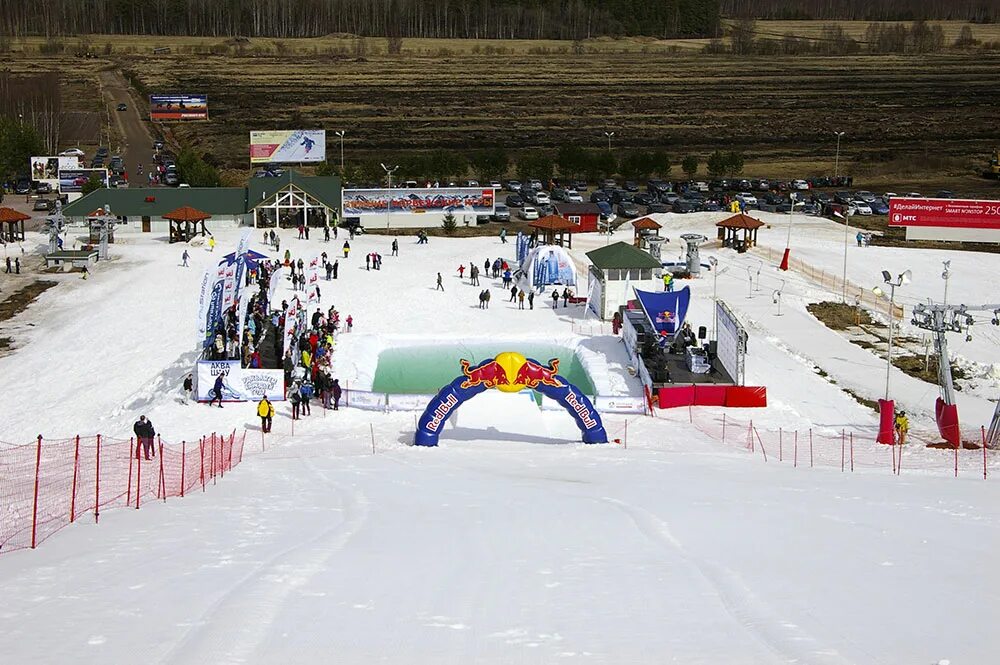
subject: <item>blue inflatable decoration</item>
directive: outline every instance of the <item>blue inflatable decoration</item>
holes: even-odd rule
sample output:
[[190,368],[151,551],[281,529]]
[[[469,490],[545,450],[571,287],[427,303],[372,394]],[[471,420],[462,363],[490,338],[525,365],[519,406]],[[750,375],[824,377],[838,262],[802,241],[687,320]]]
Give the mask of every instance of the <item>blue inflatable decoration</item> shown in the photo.
[[515,352],[504,352],[473,367],[465,360],[461,361],[463,374],[444,387],[430,402],[418,422],[414,443],[421,446],[436,446],[445,422],[453,411],[464,402],[488,389],[497,389],[503,392],[518,392],[525,389],[536,390],[545,396],[559,402],[573,417],[581,431],[583,443],[606,443],[608,439],[599,414],[589,399],[575,386],[558,374],[559,359],[552,359],[547,366]]

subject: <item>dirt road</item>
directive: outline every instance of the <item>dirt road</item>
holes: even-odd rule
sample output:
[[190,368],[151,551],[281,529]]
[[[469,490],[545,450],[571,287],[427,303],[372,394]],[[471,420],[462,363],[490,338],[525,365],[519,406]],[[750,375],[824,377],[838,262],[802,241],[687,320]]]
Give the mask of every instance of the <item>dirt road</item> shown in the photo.
[[[123,137],[123,144],[119,146],[109,146],[113,154],[120,154],[124,159],[130,183],[139,186],[146,186],[145,174],[153,163],[153,155],[152,138],[145,120],[141,114],[141,108],[131,94],[129,85],[119,71],[107,71],[99,73],[105,99],[111,115],[117,125],[119,135]],[[116,111],[118,103],[126,103],[127,111]],[[136,173],[138,164],[143,164],[143,176],[139,177]]]

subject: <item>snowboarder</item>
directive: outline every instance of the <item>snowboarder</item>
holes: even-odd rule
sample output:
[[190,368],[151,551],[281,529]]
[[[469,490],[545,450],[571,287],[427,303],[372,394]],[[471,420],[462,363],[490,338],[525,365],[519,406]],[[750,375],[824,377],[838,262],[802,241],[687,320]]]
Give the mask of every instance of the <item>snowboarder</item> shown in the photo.
[[182,254],[182,263],[183,267],[189,267],[188,262],[189,258],[189,254],[187,250],[185,249]]
[[437,275],[436,286],[436,290],[439,290],[444,291],[443,285],[442,276],[440,272],[438,272]]
[[272,403],[264,396],[258,404],[257,409],[258,416],[261,418],[261,428],[263,433],[269,433],[271,430],[272,421],[274,413],[274,408]]
[[139,419],[134,425],[133,429],[136,436],[136,458],[139,459],[140,451],[140,445],[145,460],[150,460],[152,454],[155,458],[155,449],[153,443],[155,432],[151,422],[142,414]]
[[222,392],[224,385],[224,374],[220,373],[216,378],[213,387],[212,394],[212,398],[208,404],[211,407],[213,403],[217,400],[219,404],[219,408],[222,408]]

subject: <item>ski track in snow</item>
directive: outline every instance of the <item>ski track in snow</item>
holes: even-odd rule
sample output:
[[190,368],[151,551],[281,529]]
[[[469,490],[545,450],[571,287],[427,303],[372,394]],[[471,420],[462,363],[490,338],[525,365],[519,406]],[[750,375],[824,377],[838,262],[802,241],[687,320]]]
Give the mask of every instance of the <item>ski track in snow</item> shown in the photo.
[[181,665],[189,663],[235,664],[249,662],[269,635],[268,629],[292,594],[326,569],[328,562],[364,524],[368,517],[369,505],[365,495],[334,482],[307,457],[299,457],[305,468],[339,495],[341,507],[340,519],[313,538],[296,544],[263,563],[218,599],[195,623],[195,627],[160,663]]

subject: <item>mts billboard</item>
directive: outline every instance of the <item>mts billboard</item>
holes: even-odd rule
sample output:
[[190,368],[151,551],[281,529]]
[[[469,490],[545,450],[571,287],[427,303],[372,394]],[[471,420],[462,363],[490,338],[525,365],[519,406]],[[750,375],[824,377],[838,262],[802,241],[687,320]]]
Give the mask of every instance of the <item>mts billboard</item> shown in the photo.
[[1000,242],[1000,201],[943,199],[891,198],[889,204],[888,223],[890,227],[905,227],[907,239],[985,242]]

